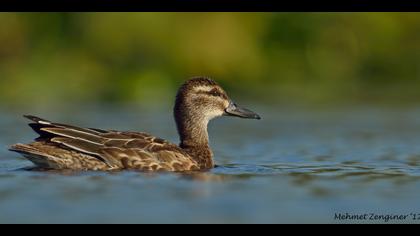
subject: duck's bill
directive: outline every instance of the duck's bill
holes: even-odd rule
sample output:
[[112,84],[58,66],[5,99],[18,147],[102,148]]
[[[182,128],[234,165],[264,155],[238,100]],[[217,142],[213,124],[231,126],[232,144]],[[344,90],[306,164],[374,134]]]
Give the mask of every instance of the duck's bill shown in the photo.
[[225,115],[230,116],[234,116],[243,118],[254,119],[261,119],[261,117],[256,113],[252,111],[245,108],[240,107],[235,104],[236,103],[231,102],[228,108],[225,109]]

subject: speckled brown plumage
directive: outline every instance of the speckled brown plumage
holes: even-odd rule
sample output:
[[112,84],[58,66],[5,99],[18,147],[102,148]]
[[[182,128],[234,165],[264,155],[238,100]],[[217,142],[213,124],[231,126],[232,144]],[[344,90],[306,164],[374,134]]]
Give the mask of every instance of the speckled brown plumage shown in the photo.
[[214,165],[213,155],[208,143],[207,125],[210,120],[218,116],[227,115],[239,116],[245,118],[259,118],[259,116],[247,110],[238,108],[228,97],[222,88],[209,78],[193,78],[182,85],[177,94],[174,110],[174,114],[181,141],[179,146],[142,132],[107,131],[98,129],[84,128],[52,122],[33,116],[24,116],[32,121],[31,128],[40,135],[35,141],[29,144],[16,144],[11,146],[10,150],[21,154],[40,168],[56,169],[93,170],[110,170],[131,169],[147,171],[190,171],[211,169]]

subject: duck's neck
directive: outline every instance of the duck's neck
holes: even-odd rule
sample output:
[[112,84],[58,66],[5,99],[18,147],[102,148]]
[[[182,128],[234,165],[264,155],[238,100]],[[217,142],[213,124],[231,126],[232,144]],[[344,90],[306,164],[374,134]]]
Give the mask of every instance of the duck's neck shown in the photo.
[[208,135],[207,128],[209,120],[204,117],[203,115],[198,112],[191,111],[188,115],[182,112],[175,112],[175,118],[179,135],[180,135],[180,147],[184,150],[199,164],[201,169],[209,169],[214,167],[213,156],[212,152],[209,145]]

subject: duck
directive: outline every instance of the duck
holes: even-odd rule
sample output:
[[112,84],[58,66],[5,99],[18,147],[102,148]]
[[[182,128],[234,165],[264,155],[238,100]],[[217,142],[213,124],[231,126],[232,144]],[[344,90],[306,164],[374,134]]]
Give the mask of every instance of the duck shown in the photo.
[[239,106],[231,100],[223,88],[212,79],[208,77],[193,77],[182,84],[177,91],[173,113],[180,140],[179,146],[144,132],[105,130],[94,128],[84,128],[66,124],[56,123],[31,115],[23,116],[30,120],[29,126],[40,136],[28,144],[18,143],[10,146],[9,150],[20,154],[34,164],[36,168],[54,170],[99,171],[124,170],[157,171],[180,172],[209,170],[215,167],[212,151],[209,144],[208,123],[215,118],[223,116],[231,116],[252,119],[262,119],[257,113]]

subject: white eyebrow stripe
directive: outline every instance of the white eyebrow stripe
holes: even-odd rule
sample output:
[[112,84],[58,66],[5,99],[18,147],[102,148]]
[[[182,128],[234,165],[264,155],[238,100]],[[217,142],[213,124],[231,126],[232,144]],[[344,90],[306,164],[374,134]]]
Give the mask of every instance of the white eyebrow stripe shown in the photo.
[[198,86],[195,88],[198,90],[204,90],[209,91],[213,89],[214,87],[213,86],[209,86],[205,85],[204,86],[202,85]]
[[194,88],[197,90],[195,91],[204,92],[209,92],[215,87],[209,86],[198,86]]

